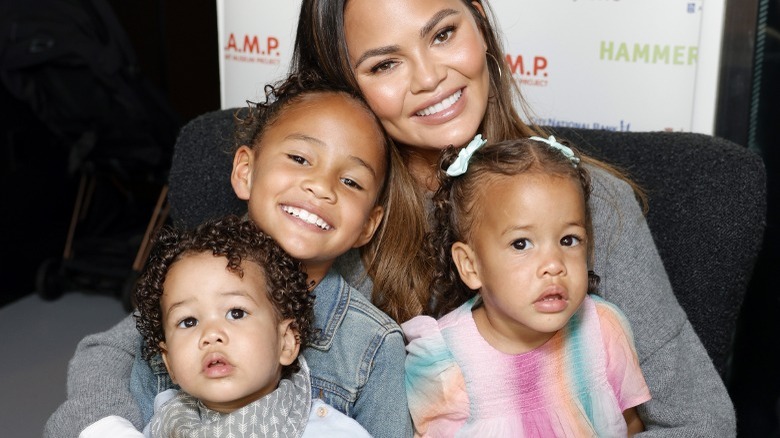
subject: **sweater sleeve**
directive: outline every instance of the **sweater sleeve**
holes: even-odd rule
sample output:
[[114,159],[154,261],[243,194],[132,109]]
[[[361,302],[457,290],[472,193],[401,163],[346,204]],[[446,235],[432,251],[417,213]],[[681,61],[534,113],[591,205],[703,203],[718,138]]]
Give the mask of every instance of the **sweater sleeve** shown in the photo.
[[50,417],[45,425],[44,434],[45,438],[76,437],[88,426],[106,417],[117,416],[128,420],[140,431],[142,421],[140,409],[130,391],[129,385],[130,375],[139,336],[132,316],[128,316],[107,331],[85,337],[78,345],[74,356],[69,363],[67,379],[67,399]]
[[409,406],[415,428],[416,435],[431,437],[439,437],[454,436],[469,417],[469,402],[463,374],[448,348],[435,319],[427,316],[418,316],[401,325],[408,340],[405,368],[405,384]]
[[601,170],[592,169],[593,191],[590,203],[593,218],[596,247],[594,265],[595,272],[601,276],[600,295],[619,307],[624,313],[631,325],[641,367],[653,398],[637,408],[646,428],[643,437],[735,436],[736,432],[736,420],[733,406],[723,383],[672,291],[670,283],[644,217],[629,185]]

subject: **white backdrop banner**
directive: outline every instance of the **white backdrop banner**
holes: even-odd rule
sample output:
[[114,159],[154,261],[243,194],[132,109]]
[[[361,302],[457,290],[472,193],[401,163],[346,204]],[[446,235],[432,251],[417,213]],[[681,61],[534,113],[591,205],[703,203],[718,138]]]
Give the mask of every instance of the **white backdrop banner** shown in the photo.
[[[628,131],[687,131],[713,134],[724,5],[723,0],[493,0],[491,4],[504,36],[507,62],[536,115],[536,122],[547,125]],[[227,108],[247,105],[246,100],[262,100],[264,84],[283,78],[289,66],[300,2],[293,0],[217,0],[220,55],[221,106]]]

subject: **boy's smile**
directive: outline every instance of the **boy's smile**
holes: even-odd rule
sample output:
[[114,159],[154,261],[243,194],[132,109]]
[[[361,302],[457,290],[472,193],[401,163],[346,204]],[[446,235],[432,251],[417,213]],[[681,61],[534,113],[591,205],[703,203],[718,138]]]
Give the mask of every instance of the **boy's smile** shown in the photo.
[[387,151],[379,125],[369,110],[347,95],[333,92],[320,92],[306,95],[290,103],[265,130],[257,145],[240,147],[234,158],[233,186],[239,198],[247,200],[250,218],[263,230],[276,240],[285,251],[303,263],[310,279],[317,281],[325,275],[335,259],[352,248],[362,246],[370,240],[381,220],[384,211],[377,204],[387,170]]
[[326,231],[331,229],[333,227],[325,221],[314,213],[308,211],[300,208],[292,207],[294,206],[283,205],[282,208],[285,212],[294,217],[300,220],[309,224],[315,225],[319,228]]

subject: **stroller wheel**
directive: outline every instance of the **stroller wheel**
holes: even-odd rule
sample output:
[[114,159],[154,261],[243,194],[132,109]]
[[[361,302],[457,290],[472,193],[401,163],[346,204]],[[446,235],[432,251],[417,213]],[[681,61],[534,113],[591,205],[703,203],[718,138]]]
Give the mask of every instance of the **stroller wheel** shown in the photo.
[[125,310],[129,312],[133,311],[134,305],[133,301],[134,297],[136,283],[140,274],[138,271],[132,270],[128,275],[125,280],[122,286],[121,295],[120,299],[123,306]]
[[64,292],[63,281],[61,273],[62,264],[59,259],[47,259],[39,266],[36,277],[36,291],[41,298],[45,300],[54,300],[62,296]]

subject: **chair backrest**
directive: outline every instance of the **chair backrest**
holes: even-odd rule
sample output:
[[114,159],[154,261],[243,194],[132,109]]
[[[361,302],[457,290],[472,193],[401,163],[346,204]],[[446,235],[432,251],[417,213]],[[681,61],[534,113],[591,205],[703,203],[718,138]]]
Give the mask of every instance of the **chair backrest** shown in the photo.
[[[649,209],[647,220],[676,295],[719,372],[725,378],[739,312],[762,241],[766,210],[766,178],[763,163],[758,155],[729,141],[701,134],[648,132],[631,133],[555,128],[557,135],[570,140],[580,148],[625,170],[648,193]],[[230,213],[241,214],[246,211],[246,204],[236,198],[229,181],[232,159],[234,110],[222,110],[205,114],[189,122],[182,130],[176,143],[170,175],[169,198],[172,218],[181,225],[193,226],[207,219]]]
[[237,198],[230,183],[230,173],[232,169],[232,152],[234,145],[234,108],[206,113],[192,120],[183,127],[175,144],[171,168],[169,174],[169,190],[168,197],[171,217],[177,225],[193,227],[209,219],[215,218],[229,213],[242,214],[246,212],[246,204]]

